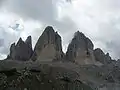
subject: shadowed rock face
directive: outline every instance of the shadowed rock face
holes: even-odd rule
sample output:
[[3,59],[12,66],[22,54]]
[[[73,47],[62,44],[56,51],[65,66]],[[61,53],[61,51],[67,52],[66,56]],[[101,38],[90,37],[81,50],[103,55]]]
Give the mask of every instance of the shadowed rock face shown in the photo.
[[32,41],[31,36],[28,36],[25,42],[32,51]]
[[56,32],[54,30],[51,26],[47,26],[49,27],[46,27],[44,31],[38,40],[34,50],[34,53],[32,58],[33,60],[42,61],[48,61],[59,60],[57,59],[61,60],[62,59],[64,55],[62,49],[61,39],[60,35]]
[[105,54],[100,48],[98,48],[94,50],[94,55],[96,60],[104,64],[108,64],[112,62],[112,60],[110,56],[109,57],[109,53]]
[[13,43],[10,48],[10,53],[9,58],[10,58],[14,57],[15,53],[14,55],[15,51],[14,53],[15,49],[15,43]]
[[29,36],[26,40],[25,42],[20,38],[15,46],[15,43],[12,44],[10,48],[10,54],[8,55],[8,59],[16,60],[23,61],[28,61],[31,57],[33,53],[32,46],[31,36]]
[[93,47],[94,47],[92,41],[88,38],[82,33],[78,31],[77,31],[74,36],[74,37],[68,47],[68,49],[66,53],[66,60],[74,62],[81,64],[93,64],[94,62]]

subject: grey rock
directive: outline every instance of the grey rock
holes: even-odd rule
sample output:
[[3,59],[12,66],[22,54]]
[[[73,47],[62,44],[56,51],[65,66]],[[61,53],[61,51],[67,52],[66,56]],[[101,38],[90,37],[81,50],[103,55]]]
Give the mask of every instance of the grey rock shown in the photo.
[[77,31],[74,36],[71,42],[68,47],[66,54],[66,60],[74,62],[78,62],[80,64],[85,63],[85,59],[87,63],[88,60],[88,63],[93,63],[94,61],[93,50],[94,46],[91,40],[88,38],[82,33],[78,31]]
[[106,55],[105,55],[107,60],[109,61],[112,60],[112,59],[109,54],[108,52]]
[[35,46],[34,53],[32,57],[32,60],[36,61],[34,60],[41,61],[41,60],[44,61],[45,60],[50,61],[57,60],[61,60],[64,55],[63,51],[62,50],[61,38],[59,34],[58,33],[54,31],[53,27],[49,26],[47,27],[46,27],[44,31],[38,40]]
[[28,36],[25,42],[29,47],[29,49],[30,47],[32,51],[32,40],[31,36]]
[[15,47],[15,43],[13,43],[12,45],[11,43],[10,49],[10,53],[7,57],[7,59],[12,59],[10,58],[14,57],[15,53],[14,55]]
[[99,48],[95,49],[94,52],[95,60],[96,60],[104,64],[107,64],[112,63],[112,60],[110,56],[109,57],[109,53],[106,54]]
[[26,40],[26,42],[23,41],[22,38],[19,39],[16,45],[15,44],[15,43],[12,44],[10,48],[10,54],[8,55],[8,59],[17,60],[24,61],[28,61],[31,57],[33,53],[32,47],[31,36],[29,36]]
[[118,59],[115,64],[117,66],[120,68],[120,59]]
[[103,62],[101,63],[105,63],[105,53],[99,48],[98,48],[94,50],[95,59],[98,61]]

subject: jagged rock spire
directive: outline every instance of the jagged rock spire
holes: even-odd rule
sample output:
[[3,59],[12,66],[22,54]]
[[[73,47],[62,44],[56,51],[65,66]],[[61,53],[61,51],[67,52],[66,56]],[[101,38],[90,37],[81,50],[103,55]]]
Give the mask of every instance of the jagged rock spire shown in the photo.
[[13,43],[10,48],[10,56],[14,57],[13,56],[13,55],[15,48],[15,43]]
[[16,45],[17,46],[18,46],[24,43],[24,42],[21,37],[20,37]]
[[29,45],[30,48],[32,48],[32,37],[30,36],[28,36],[25,42],[28,46]]
[[61,39],[60,35],[56,32],[54,31],[53,27],[49,26],[47,26],[42,34],[38,40],[35,46],[34,53],[34,54],[32,58],[34,58],[34,60],[42,61],[47,60],[47,61],[51,61],[55,59],[56,60],[57,59],[61,59],[63,56],[62,48]]
[[[16,45],[13,43],[10,48],[10,54],[8,55],[8,59],[19,60],[25,61],[30,59],[34,61],[36,60],[39,61],[49,61],[58,60],[62,61],[64,58],[64,61],[71,61],[80,64],[93,64],[97,61],[98,61],[103,64],[108,63],[110,63],[111,58],[107,52],[107,54],[103,54],[105,53],[100,49],[97,49],[93,50],[94,46],[91,40],[87,37],[81,32],[77,31],[78,32],[75,32],[74,36],[71,42],[68,46],[67,52],[66,53],[66,57],[64,54],[62,50],[62,46],[61,37],[58,33],[54,31],[53,27],[49,26],[47,26],[42,34],[39,38],[35,46],[34,51],[32,49],[32,40],[31,36],[28,36],[25,42],[22,39],[22,38],[19,39]],[[94,60],[96,59],[96,61]]]
[[106,64],[111,63],[112,60],[110,56],[109,57],[109,53],[105,54],[100,48],[96,48],[94,51],[95,60],[96,60],[102,63],[102,64]]
[[31,36],[30,36],[26,39],[25,43],[22,39],[22,38],[19,39],[16,45],[15,44],[15,43],[12,44],[10,48],[10,54],[8,56],[9,59],[23,61],[28,61],[31,57],[33,53],[32,46]]
[[80,45],[81,49],[82,47],[85,48],[93,49],[94,47],[94,46],[91,40],[87,37],[81,32],[77,31],[78,32],[75,32],[73,40],[73,42],[78,43]]
[[80,64],[91,63],[93,64],[94,60],[93,49],[94,47],[92,41],[88,38],[81,32],[77,31],[78,32],[75,32],[74,36],[71,42],[68,47],[66,54],[66,60],[78,63]]

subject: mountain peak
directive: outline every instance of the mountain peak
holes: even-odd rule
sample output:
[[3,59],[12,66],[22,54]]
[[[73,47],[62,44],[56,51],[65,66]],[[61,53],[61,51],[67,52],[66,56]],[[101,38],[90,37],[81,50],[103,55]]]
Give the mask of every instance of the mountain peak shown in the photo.
[[30,36],[28,36],[25,42],[26,43],[30,43],[32,41],[32,37]]
[[[77,31],[78,32],[75,32],[74,36],[71,42],[68,46],[68,48],[66,54],[66,58],[69,62],[70,61],[76,62],[80,64],[84,64],[86,62],[84,61],[83,60],[88,59],[88,55],[89,56],[89,60],[87,60],[91,63],[93,63],[92,60],[94,60],[93,49],[93,45],[92,41],[81,32]],[[80,59],[81,59],[81,60],[77,60]]]
[[34,53],[35,53],[35,57],[33,54],[33,58],[37,57],[38,62],[39,61],[44,60],[42,61],[46,60],[50,60],[51,61],[55,59],[61,59],[63,53],[62,48],[61,39],[60,35],[56,32],[54,31],[53,27],[49,26],[47,26],[40,37],[39,38],[35,46]]
[[43,34],[43,35],[46,34],[49,36],[53,35],[55,32],[52,26],[47,26],[44,31]]
[[44,31],[44,32],[49,31],[54,31],[53,27],[51,26],[47,26]]
[[107,64],[111,62],[112,60],[110,56],[109,57],[109,53],[105,54],[100,48],[96,48],[94,51],[95,60],[96,60],[102,63],[103,64]]
[[12,44],[10,48],[10,54],[8,55],[9,57],[9,59],[23,61],[28,61],[31,57],[33,53],[32,46],[31,36],[28,36],[28,37],[25,42],[23,41],[21,37],[19,39],[16,45],[15,44],[15,43]]
[[18,41],[19,42],[24,42],[21,37],[20,37]]
[[74,37],[83,37],[81,36],[85,37],[85,36],[82,32],[78,31],[74,33]]
[[28,47],[32,49],[32,37],[30,36],[28,36],[25,42],[28,46]]
[[25,43],[22,39],[21,37],[20,37],[16,45],[17,46],[19,47],[20,45]]

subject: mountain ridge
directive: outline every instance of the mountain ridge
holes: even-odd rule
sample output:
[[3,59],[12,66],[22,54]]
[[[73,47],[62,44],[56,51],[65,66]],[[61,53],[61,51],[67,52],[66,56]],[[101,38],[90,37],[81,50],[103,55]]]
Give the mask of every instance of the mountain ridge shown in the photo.
[[[47,26],[40,37],[39,38],[35,46],[34,51],[32,48],[32,37],[30,36],[24,41],[20,38],[17,43],[17,44],[13,43],[10,48],[10,53],[7,58],[7,59],[0,61],[0,78],[3,78],[0,81],[0,88],[1,90],[5,87],[10,88],[12,88],[12,90],[24,90],[25,87],[29,90],[34,90],[34,87],[38,90],[41,88],[45,88],[43,89],[41,90],[49,90],[45,87],[47,86],[51,88],[50,90],[120,90],[120,65],[120,60],[116,61],[111,58],[109,54],[110,53],[105,53],[99,48],[94,49],[94,46],[92,41],[80,31],[75,32],[73,39],[71,41],[68,46],[66,53],[63,52],[62,47],[62,43],[61,36],[54,30],[52,26]],[[31,83],[32,82],[36,83],[37,84],[32,87],[27,83]],[[7,84],[7,85],[3,83],[4,79]],[[18,84],[12,83],[13,84],[10,83],[15,81]],[[56,88],[55,89],[50,87],[54,86]],[[10,77],[14,77],[11,80]],[[51,84],[48,84],[49,80]],[[16,89],[16,88],[20,88],[21,89]],[[22,83],[23,81],[24,85]],[[5,89],[8,90],[10,89]]]
[[[16,45],[16,46],[18,46],[17,44],[21,43],[23,42],[27,44],[28,42],[28,46],[30,50],[31,48],[32,55],[33,56],[29,57],[29,61],[32,57],[32,60],[33,58],[35,59],[36,56],[37,58],[37,53],[38,54],[42,52],[45,53],[45,51],[41,51],[45,49],[43,48],[46,47],[46,49],[50,49],[53,48],[54,54],[57,53],[56,55],[53,55],[52,59],[54,59],[56,61],[55,59],[61,59],[65,61],[65,59],[68,59],[67,62],[68,61],[72,61],[73,60],[73,62],[74,62],[73,58],[71,58],[71,57],[72,53],[74,53],[74,54],[77,53],[77,54],[79,53],[75,51],[79,51],[77,50],[80,49],[80,48],[85,50],[81,51],[82,53],[84,52],[86,56],[79,56],[82,57],[89,57],[89,56],[96,61],[101,61],[99,62],[103,63],[105,62],[100,62],[102,61],[98,60],[98,53],[100,56],[100,52],[103,52],[101,53],[106,54],[99,48],[94,49],[94,46],[92,41],[82,33],[83,32],[78,31],[74,33],[74,37],[73,37],[71,42],[69,44],[66,52],[64,53],[62,49],[62,43],[61,36],[54,30],[52,26],[47,26],[40,37],[39,38],[33,50],[32,49],[32,37],[30,36],[28,36],[25,42],[21,39],[23,38],[20,38]],[[13,49],[14,42],[11,46],[10,51],[11,51],[12,47]],[[108,55],[109,61],[113,59]],[[106,57],[107,55],[102,55],[102,57]],[[71,49],[73,50],[71,54],[70,48]],[[69,59],[70,58],[73,59],[71,60]],[[105,53],[107,54],[109,54],[110,53]],[[8,56],[12,53],[10,52],[10,54]],[[97,60],[94,59],[97,58]],[[41,55],[38,55],[38,57],[39,56]],[[96,51],[97,49],[97,53]],[[73,55],[75,56],[77,55]],[[34,61],[35,61],[34,59],[33,62]],[[57,58],[54,58],[55,57]]]

